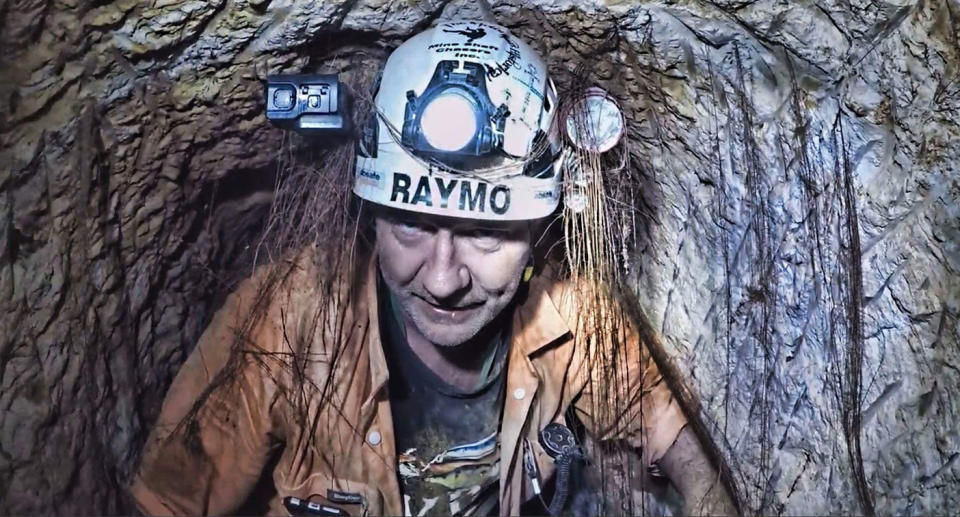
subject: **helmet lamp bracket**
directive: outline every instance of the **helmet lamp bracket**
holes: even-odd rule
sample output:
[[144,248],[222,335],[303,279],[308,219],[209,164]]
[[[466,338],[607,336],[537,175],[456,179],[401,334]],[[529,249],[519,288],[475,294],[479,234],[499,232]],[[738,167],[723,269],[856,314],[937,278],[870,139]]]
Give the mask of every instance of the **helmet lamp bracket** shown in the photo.
[[[486,86],[486,74],[481,64],[467,61],[448,60],[439,62],[428,84],[421,95],[417,96],[413,90],[408,90],[400,142],[412,152],[426,158],[441,158],[445,156],[483,156],[503,151],[503,133],[509,110],[505,104],[496,107],[490,99]],[[436,136],[429,133],[438,129],[424,124],[424,115],[435,101],[445,102],[455,96],[460,106],[469,105],[474,117],[473,121],[463,120],[464,113],[460,113],[461,120],[447,120],[443,126],[457,132],[470,131],[469,124],[473,125],[472,134],[467,134],[463,146],[455,149],[435,147]]]

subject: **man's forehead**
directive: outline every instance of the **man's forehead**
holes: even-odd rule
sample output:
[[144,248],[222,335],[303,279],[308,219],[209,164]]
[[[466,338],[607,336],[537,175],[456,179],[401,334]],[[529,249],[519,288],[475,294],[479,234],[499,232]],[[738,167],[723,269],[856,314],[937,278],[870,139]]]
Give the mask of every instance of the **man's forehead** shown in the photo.
[[397,222],[414,222],[420,224],[426,224],[440,228],[487,228],[508,230],[518,228],[522,228],[527,225],[528,221],[508,221],[484,220],[437,215],[382,206],[377,206],[374,213],[375,217]]

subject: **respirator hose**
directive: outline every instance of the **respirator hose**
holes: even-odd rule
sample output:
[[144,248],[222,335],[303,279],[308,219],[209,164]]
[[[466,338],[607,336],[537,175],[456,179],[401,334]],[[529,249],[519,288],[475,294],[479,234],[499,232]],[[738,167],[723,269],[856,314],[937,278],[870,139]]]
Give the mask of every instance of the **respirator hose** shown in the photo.
[[558,516],[565,505],[569,489],[569,479],[571,464],[574,458],[574,454],[568,452],[560,455],[555,461],[556,469],[556,480],[555,491],[548,509],[550,516]]

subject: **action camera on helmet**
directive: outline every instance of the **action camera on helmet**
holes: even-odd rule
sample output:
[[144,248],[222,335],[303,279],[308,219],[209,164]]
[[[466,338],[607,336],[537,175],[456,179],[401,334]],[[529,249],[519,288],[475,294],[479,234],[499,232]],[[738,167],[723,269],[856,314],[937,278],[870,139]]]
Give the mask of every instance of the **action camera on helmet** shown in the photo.
[[334,74],[294,74],[290,75],[272,75],[267,77],[265,95],[267,120],[282,128],[313,135],[343,135],[349,131],[345,90],[341,87],[338,76]]

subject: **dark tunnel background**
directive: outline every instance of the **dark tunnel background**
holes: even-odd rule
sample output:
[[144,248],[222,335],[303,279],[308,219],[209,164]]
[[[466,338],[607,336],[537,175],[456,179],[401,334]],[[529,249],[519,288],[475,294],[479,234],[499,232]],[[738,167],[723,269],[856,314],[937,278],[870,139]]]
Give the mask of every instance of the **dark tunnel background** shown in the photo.
[[[547,57],[561,90],[581,64],[589,65],[590,77],[618,98],[628,118],[631,162],[647,180],[638,205],[644,236],[628,250],[639,266],[632,272],[642,307],[661,343],[659,358],[677,372],[696,413],[729,466],[749,514],[946,514],[960,506],[960,139],[960,4],[952,0],[893,1],[825,0],[799,3],[768,1],[565,2],[491,2],[488,13]],[[0,0],[0,346],[0,514],[129,512],[121,495],[171,379],[232,283],[250,271],[258,234],[269,208],[282,152],[306,153],[305,143],[269,125],[262,115],[262,79],[269,73],[358,70],[377,65],[396,44],[442,16],[469,13],[486,2],[432,2],[245,0],[138,2]]]

